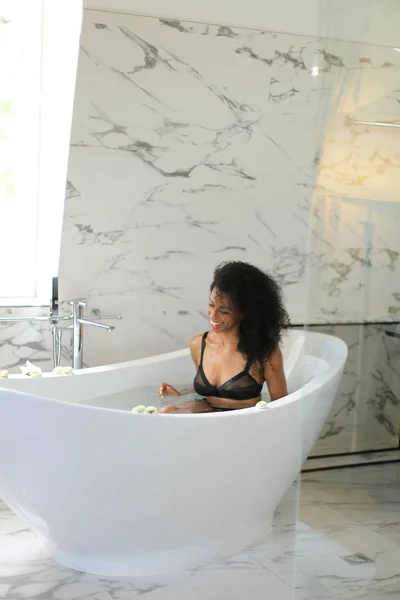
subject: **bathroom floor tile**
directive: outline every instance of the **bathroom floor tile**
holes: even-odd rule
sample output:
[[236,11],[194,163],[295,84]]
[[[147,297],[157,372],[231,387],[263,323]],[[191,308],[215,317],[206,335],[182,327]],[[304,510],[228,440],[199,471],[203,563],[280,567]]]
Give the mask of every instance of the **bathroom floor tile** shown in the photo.
[[[392,582],[369,586],[369,588],[357,591],[350,589],[344,591],[341,595],[341,600],[397,600],[400,596],[400,580]],[[325,595],[312,599],[315,600],[335,600],[335,598],[330,596]]]
[[[266,542],[251,551],[250,555],[300,593],[304,598],[315,600],[343,597],[344,593],[350,593],[349,598],[361,597],[374,585],[378,585],[388,593],[387,587],[400,577],[400,546],[397,542],[397,528],[390,537],[384,534],[392,521],[371,517],[376,514],[375,505],[371,506],[367,518],[365,511],[342,511],[343,504],[353,502],[355,492],[359,496],[376,487],[376,482],[389,481],[393,484],[389,496],[397,486],[397,498],[400,498],[400,486],[397,480],[398,469],[391,468],[389,474],[380,474],[376,466],[369,474],[361,473],[360,482],[354,481],[347,493],[346,485],[350,474],[340,472],[331,477],[329,472],[307,474],[301,484],[300,507],[296,526],[291,528],[283,527],[276,519],[272,534]],[[344,558],[358,553],[366,555],[371,561],[363,564],[351,565]],[[387,499],[384,493],[376,505],[386,504]],[[359,477],[353,470],[353,478]],[[385,510],[380,516],[388,516]]]
[[[39,538],[20,520],[19,527],[15,528],[10,532],[0,535],[0,600],[29,599],[40,598],[40,600],[76,600],[88,598],[92,600],[109,600],[109,596],[99,583],[96,578],[90,575],[79,573],[61,566],[50,559],[46,553]],[[14,515],[9,511],[11,521],[15,523]],[[2,513],[5,514],[7,509],[2,505]]]
[[208,568],[193,569],[180,575],[164,577],[164,576],[140,577],[130,583],[102,581],[112,600],[135,600],[141,598],[148,600],[175,600],[179,598],[187,600],[243,600],[246,596],[254,600],[264,600],[268,597],[284,600],[303,600],[296,592],[268,570],[260,568],[256,561],[253,565],[247,560],[238,559],[221,563]]
[[[330,598],[342,598],[344,592],[350,590],[361,594],[374,583],[381,584],[389,583],[400,574],[399,564],[400,547],[394,544],[390,547],[387,540],[377,540],[377,549],[371,552],[373,539],[369,540],[367,533],[359,531],[354,533],[354,539],[359,541],[354,549],[350,543],[339,543],[311,528],[297,529],[296,534],[290,533],[282,534],[278,533],[262,545],[250,552],[250,555],[300,593],[305,599]],[[356,554],[355,550],[372,558],[372,562],[358,565],[351,565],[343,558]],[[371,542],[368,555],[364,550],[366,545],[365,540]],[[349,532],[350,538],[353,532]]]
[[3,568],[0,575],[0,599],[5,600],[41,598],[40,600],[82,600],[86,599],[95,600],[110,600],[109,595],[96,578],[90,575],[76,572],[62,567],[49,560],[37,562],[23,572],[22,569]]
[[389,519],[384,516],[383,515],[380,519],[375,516],[375,518],[367,518],[362,520],[361,523],[364,526],[374,531],[380,535],[394,542],[400,546],[400,507],[399,509],[398,519]]
[[335,471],[325,471],[302,474],[302,486],[312,497],[311,503],[327,508],[331,508],[352,520],[359,521],[366,519],[388,519],[399,520],[400,506],[399,490],[400,486],[400,463],[363,467],[359,469],[342,469]]
[[21,530],[27,529],[27,525],[16,515],[9,510],[0,500],[0,536],[20,531]]
[[23,577],[35,572],[39,569],[42,562],[48,560],[48,557],[44,550],[40,541],[34,533],[30,529],[25,529],[18,532],[0,536],[0,583],[3,583],[3,578],[10,576],[19,576]]
[[[293,485],[277,509],[271,534],[264,544],[233,558],[180,572],[124,579],[99,578],[62,567],[49,559],[37,537],[20,518],[14,515],[0,501],[0,600],[18,600],[28,598],[43,600],[137,600],[175,600],[180,597],[189,600],[242,600],[245,596],[255,600],[270,598],[281,600],[390,600],[400,598],[400,465],[386,465],[332,472],[308,473]],[[342,558],[358,553],[366,555],[373,562],[351,565]]]

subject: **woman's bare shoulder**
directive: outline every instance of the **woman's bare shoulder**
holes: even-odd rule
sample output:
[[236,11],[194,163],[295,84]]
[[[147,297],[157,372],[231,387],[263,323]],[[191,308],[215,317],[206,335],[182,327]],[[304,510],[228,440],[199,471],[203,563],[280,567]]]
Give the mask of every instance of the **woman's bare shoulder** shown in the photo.
[[190,349],[193,350],[200,349],[202,341],[203,335],[204,334],[200,334],[193,337],[190,342]]
[[200,360],[201,352],[201,346],[203,334],[199,334],[191,339],[190,344],[190,350],[192,358],[195,364],[198,365]]

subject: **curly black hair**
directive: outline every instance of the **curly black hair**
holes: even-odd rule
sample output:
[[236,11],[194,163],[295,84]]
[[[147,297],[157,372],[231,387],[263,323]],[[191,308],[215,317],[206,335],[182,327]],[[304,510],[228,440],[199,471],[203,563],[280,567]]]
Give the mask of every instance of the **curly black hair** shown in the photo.
[[280,287],[274,279],[253,265],[243,262],[224,262],[215,269],[213,281],[210,287],[210,292],[215,288],[219,294],[227,295],[235,308],[240,311],[242,318],[239,328],[239,339],[238,350],[247,357],[262,364],[268,361],[278,346],[284,330],[290,326],[290,320],[285,308]]

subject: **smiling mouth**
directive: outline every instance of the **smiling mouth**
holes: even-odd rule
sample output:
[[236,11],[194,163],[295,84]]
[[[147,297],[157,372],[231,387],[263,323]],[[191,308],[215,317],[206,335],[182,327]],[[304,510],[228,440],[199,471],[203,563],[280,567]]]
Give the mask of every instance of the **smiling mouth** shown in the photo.
[[222,323],[218,323],[214,322],[212,320],[210,321],[212,326],[216,327],[222,325]]

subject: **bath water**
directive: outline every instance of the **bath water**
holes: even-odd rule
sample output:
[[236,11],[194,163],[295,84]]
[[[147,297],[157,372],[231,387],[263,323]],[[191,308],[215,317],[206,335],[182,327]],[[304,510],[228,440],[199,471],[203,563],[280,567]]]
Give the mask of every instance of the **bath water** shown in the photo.
[[[83,404],[103,408],[121,410],[130,412],[137,405],[152,406],[160,408],[168,404],[173,404],[178,405],[195,400],[201,399],[201,397],[194,393],[179,397],[171,397],[160,398],[157,394],[157,387],[153,386],[145,386],[121,391],[107,395],[96,397],[81,403]],[[268,402],[270,398],[265,389],[262,394],[262,399]],[[188,389],[189,385],[179,385],[176,389]]]
[[[179,397],[171,397],[160,398],[157,394],[157,386],[144,386],[142,387],[121,391],[107,395],[96,397],[82,402],[82,404],[104,408],[131,411],[134,407],[139,405],[152,406],[159,408],[168,404],[174,404],[178,405],[199,398],[197,394],[194,393]],[[180,385],[176,389],[186,389],[190,387],[189,385]]]
[[[194,393],[179,397],[172,397],[161,398],[157,395],[158,385],[142,386],[143,387],[129,389],[106,395],[93,398],[81,403],[82,404],[104,408],[121,410],[130,412],[134,407],[139,405],[152,406],[159,408],[168,404],[174,404],[178,405],[201,398]],[[288,392],[291,393],[299,389],[313,377],[324,372],[328,367],[328,363],[323,359],[310,356],[305,356],[302,361],[301,369],[297,369],[297,374],[288,381]],[[270,398],[266,386],[264,386],[262,394],[262,399],[268,402]],[[175,386],[179,389],[190,389],[190,384],[183,384]]]

